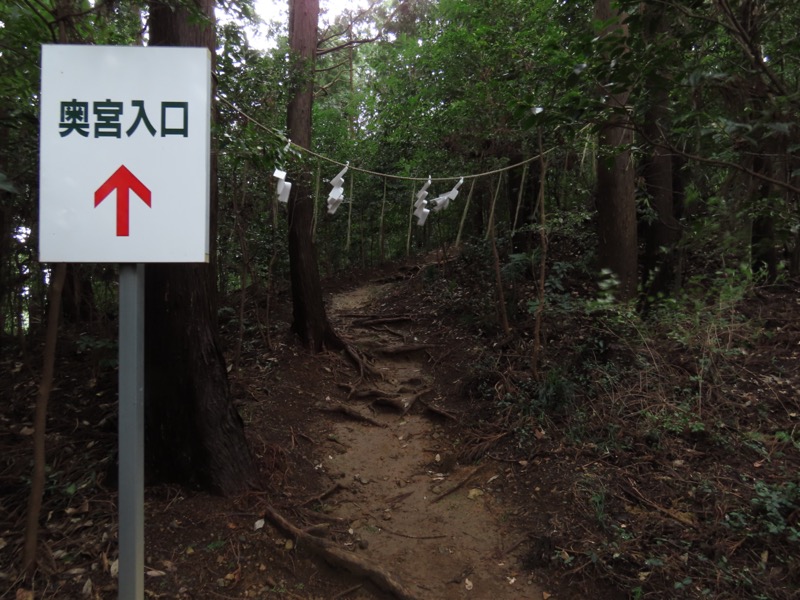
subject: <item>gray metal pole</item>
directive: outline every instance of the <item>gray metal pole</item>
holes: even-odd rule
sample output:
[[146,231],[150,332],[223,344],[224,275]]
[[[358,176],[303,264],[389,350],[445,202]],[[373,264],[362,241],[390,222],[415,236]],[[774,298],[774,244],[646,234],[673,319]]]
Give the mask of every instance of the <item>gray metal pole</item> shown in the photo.
[[119,484],[118,488],[119,530],[118,535],[119,555],[118,600],[144,600],[144,582],[144,264],[120,264],[119,279]]

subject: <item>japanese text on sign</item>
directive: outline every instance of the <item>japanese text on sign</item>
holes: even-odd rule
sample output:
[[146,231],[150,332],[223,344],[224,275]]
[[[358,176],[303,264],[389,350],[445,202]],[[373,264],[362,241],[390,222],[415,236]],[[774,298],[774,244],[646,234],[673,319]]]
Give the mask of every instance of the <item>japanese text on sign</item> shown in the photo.
[[[134,116],[127,128],[123,129],[122,116],[124,112],[124,102],[107,100],[93,102],[91,113],[88,102],[74,99],[70,101],[60,101],[59,133],[62,138],[74,133],[87,138],[92,133],[94,138],[108,137],[122,138],[123,130],[126,137],[131,137],[141,125],[153,138],[157,131],[147,113],[144,100],[131,100],[131,112]],[[160,137],[173,136],[188,137],[189,108],[188,102],[164,101],[160,103]],[[90,114],[94,116],[93,123],[90,119]]]

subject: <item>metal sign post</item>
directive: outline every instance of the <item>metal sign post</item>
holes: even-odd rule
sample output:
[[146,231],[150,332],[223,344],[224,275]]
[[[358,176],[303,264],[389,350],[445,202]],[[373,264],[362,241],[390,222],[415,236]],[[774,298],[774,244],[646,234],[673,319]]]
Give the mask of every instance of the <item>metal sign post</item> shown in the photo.
[[119,271],[119,490],[118,498],[119,522],[119,600],[142,600],[144,596],[144,264],[121,264]]
[[41,262],[119,263],[119,580],[118,600],[145,600],[144,571],[144,263],[201,263],[209,261],[210,191],[211,56],[207,48],[43,45],[40,114],[39,258]]

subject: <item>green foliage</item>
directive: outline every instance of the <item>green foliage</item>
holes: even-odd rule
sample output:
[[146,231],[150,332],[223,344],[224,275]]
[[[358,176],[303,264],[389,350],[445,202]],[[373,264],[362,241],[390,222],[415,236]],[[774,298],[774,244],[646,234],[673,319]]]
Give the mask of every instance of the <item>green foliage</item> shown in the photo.
[[754,496],[750,501],[750,508],[746,511],[734,511],[725,515],[725,523],[732,528],[746,531],[748,536],[752,538],[770,537],[779,538],[795,544],[800,542],[800,532],[795,521],[791,518],[800,507],[800,485],[793,481],[784,482],[779,484],[772,484],[762,481],[755,481],[753,485]]

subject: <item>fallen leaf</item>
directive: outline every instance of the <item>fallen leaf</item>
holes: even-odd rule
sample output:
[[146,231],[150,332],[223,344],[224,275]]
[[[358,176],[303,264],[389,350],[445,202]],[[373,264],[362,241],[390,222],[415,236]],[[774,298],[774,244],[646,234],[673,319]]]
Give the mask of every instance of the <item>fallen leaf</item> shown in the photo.
[[152,577],[158,577],[165,576],[166,572],[159,570],[153,569],[146,571],[146,575]]
[[24,435],[27,436],[31,435],[35,432],[34,428],[26,426],[25,426],[19,431],[20,435]]
[[254,530],[258,530],[264,527],[265,523],[265,519],[261,518],[263,519],[258,519],[254,524]]
[[110,575],[114,578],[118,577],[119,569],[119,560],[115,559],[110,565],[109,569]]
[[293,541],[291,540],[286,540],[284,547],[287,550],[292,550],[294,546]]
[[89,579],[91,578],[87,579],[82,589],[82,594],[87,597],[91,597],[93,590],[93,585],[91,579]]
[[32,591],[27,590],[19,588],[16,592],[16,600],[34,600],[34,596]]
[[481,489],[477,488],[474,488],[469,490],[468,495],[468,499],[474,500],[475,499],[483,495],[484,493]]
[[6,547],[7,543],[4,538],[0,538],[0,550],[1,550]]
[[468,578],[465,578],[465,587],[468,591],[473,589],[473,585],[472,581]]
[[542,600],[548,600],[550,597],[551,599],[551,594],[543,591],[542,594]]

